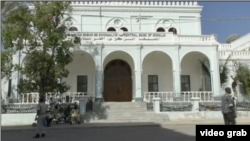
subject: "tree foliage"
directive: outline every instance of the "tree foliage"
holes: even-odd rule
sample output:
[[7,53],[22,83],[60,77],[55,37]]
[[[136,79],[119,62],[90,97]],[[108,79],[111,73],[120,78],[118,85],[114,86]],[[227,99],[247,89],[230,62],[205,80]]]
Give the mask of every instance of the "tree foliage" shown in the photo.
[[220,81],[221,85],[222,85],[227,82],[227,81],[229,78],[228,72],[229,73],[228,63],[231,56],[230,54],[224,63],[220,63],[219,68],[220,66],[221,71],[220,69]]
[[[67,29],[64,23],[71,19],[70,13],[72,8],[71,7],[70,2],[38,2],[27,2],[34,6],[35,13],[31,12],[29,8],[21,5],[18,9],[11,11],[6,17],[3,23],[5,28],[2,32],[2,37],[3,35],[5,41],[4,46],[9,48],[16,52],[20,51],[26,55],[25,67],[20,66],[19,64],[17,68],[22,76],[18,85],[18,90],[20,93],[27,92],[39,92],[40,95],[50,92],[64,92],[70,88],[66,83],[61,83],[57,80],[62,78],[67,77],[69,72],[64,67],[72,61],[72,54],[71,50],[74,45],[73,44],[72,40],[67,40]],[[56,21],[51,19],[52,15],[56,17]]]
[[233,34],[231,35],[227,38],[226,43],[231,43],[236,40],[240,38],[240,36],[236,34]]
[[250,69],[248,65],[240,62],[235,62],[235,65],[234,63],[236,70],[236,76],[233,78],[237,79],[235,80],[241,83],[243,87],[242,86],[244,93],[242,94],[249,95],[250,95]]
[[11,75],[12,70],[14,66],[12,62],[12,55],[13,55],[12,51],[2,51],[1,54],[1,79],[5,78],[9,79]]

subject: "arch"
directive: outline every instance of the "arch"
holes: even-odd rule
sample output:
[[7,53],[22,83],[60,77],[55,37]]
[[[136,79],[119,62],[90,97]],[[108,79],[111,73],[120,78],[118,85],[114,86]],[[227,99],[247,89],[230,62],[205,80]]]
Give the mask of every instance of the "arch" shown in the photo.
[[[153,51],[151,52],[150,52],[143,58],[142,65],[143,74],[142,79],[142,87],[144,92],[155,92],[159,91],[159,92],[173,91],[173,72],[172,74],[173,68],[173,62],[171,56],[166,53],[162,51]],[[154,83],[150,80],[155,79]]]
[[90,93],[94,93],[95,91],[95,75],[96,65],[95,60],[91,54],[83,50],[74,50],[72,54],[72,62],[71,62],[67,65],[65,67],[69,72],[68,77],[61,80],[69,85],[70,85],[70,90],[67,91],[69,92],[73,92]]
[[177,34],[177,32],[176,28],[172,27],[170,28],[169,28],[168,32],[173,32],[173,34]]
[[165,32],[165,29],[161,27],[160,26],[157,30],[157,32]]
[[70,26],[69,31],[77,31],[79,30],[75,27],[71,27]]
[[103,60],[102,64],[103,68],[102,69],[104,70],[106,65],[112,60],[119,59],[126,61],[130,66],[133,71],[135,67],[135,63],[134,63],[135,61],[133,57],[128,52],[120,50],[115,50],[117,51],[112,51],[107,54]]
[[181,82],[181,87],[182,91],[210,91],[212,90],[211,85],[210,63],[210,60],[208,56],[202,52],[198,51],[190,51],[183,55],[184,56],[180,59],[181,61]]
[[191,53],[196,53],[204,55],[206,58],[206,60],[207,58],[210,64],[210,58],[204,53],[200,51],[190,51],[186,52],[180,59],[180,62],[182,62],[182,59],[186,56]]
[[115,59],[111,61],[105,66],[104,73],[104,101],[120,101],[118,102],[127,101],[131,101],[132,99],[132,77],[131,79],[132,71],[130,66],[126,61],[119,59]]
[[120,20],[127,25],[129,23],[123,18],[117,17],[113,17],[115,18],[110,19],[106,24],[105,26],[107,30],[107,27],[112,26],[114,26],[114,24],[110,24],[111,22],[118,19],[119,20]]
[[123,32],[128,32],[128,29],[126,27],[122,27],[121,30],[125,31]]
[[117,30],[113,27],[110,27],[106,30],[109,32],[115,32]]

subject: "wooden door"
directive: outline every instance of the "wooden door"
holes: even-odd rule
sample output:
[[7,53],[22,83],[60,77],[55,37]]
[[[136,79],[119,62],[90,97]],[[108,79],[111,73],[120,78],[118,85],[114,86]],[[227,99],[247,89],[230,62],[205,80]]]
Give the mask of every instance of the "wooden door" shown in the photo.
[[106,66],[104,74],[104,100],[107,101],[117,101],[115,102],[131,101],[132,99],[132,85],[131,70],[128,64],[125,62],[121,60],[113,60]]

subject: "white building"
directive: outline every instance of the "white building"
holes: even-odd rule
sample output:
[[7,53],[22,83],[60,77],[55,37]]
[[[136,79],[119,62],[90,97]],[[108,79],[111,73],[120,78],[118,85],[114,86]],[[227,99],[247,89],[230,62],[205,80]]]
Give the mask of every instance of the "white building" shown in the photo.
[[[218,43],[215,35],[202,35],[201,30],[201,12],[203,7],[198,5],[197,2],[145,2],[99,2],[72,2],[74,21],[66,23],[69,27],[70,39],[74,34],[81,38],[81,45],[75,48],[73,61],[66,67],[70,72],[69,76],[62,80],[67,82],[71,87],[68,93],[85,92],[101,100],[108,101],[140,101],[144,100],[149,92],[181,95],[182,92],[193,94],[210,93],[217,95],[221,94],[220,75],[220,69],[219,64],[227,58],[232,53],[231,60],[250,61],[250,51],[242,51],[250,46],[250,33],[229,44],[222,44]],[[17,93],[14,88],[17,86],[19,77],[16,71],[12,76],[12,97],[17,97]],[[17,54],[13,57],[14,63],[22,63],[25,58],[24,54]],[[211,78],[205,74],[200,61],[203,61],[210,69]],[[6,96],[8,92],[8,82],[2,80],[2,93]],[[226,85],[231,85],[231,79]]]

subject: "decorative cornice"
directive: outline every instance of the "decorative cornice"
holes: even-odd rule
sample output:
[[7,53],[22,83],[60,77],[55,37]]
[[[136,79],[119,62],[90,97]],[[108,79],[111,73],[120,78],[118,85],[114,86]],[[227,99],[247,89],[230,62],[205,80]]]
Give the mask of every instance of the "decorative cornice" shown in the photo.
[[198,5],[197,2],[178,2],[180,1],[175,2],[163,1],[165,2],[147,1],[149,2],[143,1],[129,1],[125,2],[113,1],[93,1],[89,2],[85,1],[80,1],[82,2],[72,2],[73,11],[89,11],[87,12],[99,11],[100,9],[105,12],[148,12],[155,13],[153,12],[176,13],[200,13],[203,7]]
[[183,2],[177,1],[169,2],[171,1],[74,1],[73,3],[72,1],[72,6],[82,5],[87,6],[142,6],[140,7],[148,6],[146,7],[152,6],[150,7],[157,6],[170,6],[187,7],[200,7],[196,1]]

